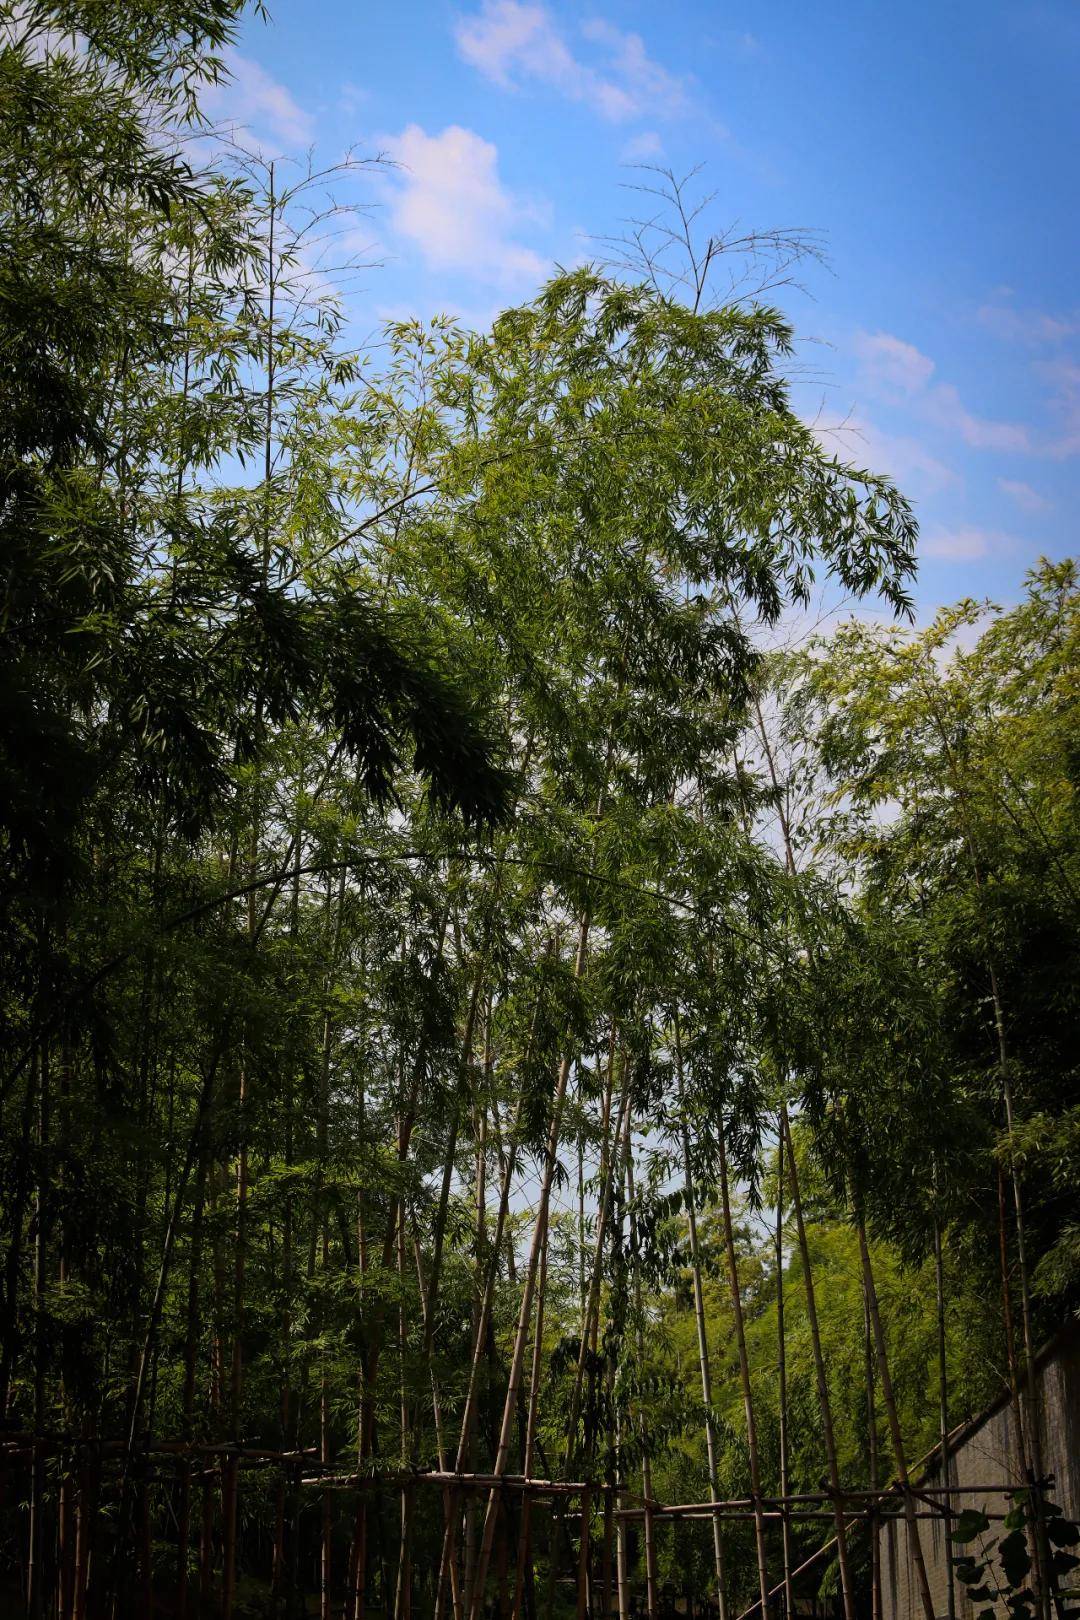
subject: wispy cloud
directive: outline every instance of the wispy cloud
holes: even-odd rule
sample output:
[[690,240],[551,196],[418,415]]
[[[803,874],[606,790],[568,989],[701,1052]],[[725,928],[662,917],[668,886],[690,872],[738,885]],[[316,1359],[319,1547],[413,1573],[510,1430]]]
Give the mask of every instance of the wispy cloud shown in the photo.
[[648,162],[662,156],[664,151],[663,142],[657,132],[650,130],[632,136],[624,145],[621,152],[622,161],[630,163]]
[[1032,448],[1028,429],[1022,424],[992,420],[972,413],[963,403],[957,389],[952,384],[940,383],[927,390],[923,399],[923,409],[928,420],[945,431],[956,434],[971,448],[979,450],[995,450],[1001,452],[1025,452]]
[[1052,459],[1061,460],[1080,453],[1080,363],[1065,357],[1056,360],[1043,362],[1037,366],[1038,374],[1052,387],[1051,409],[1060,425],[1060,430],[1046,448],[1046,452]]
[[878,386],[891,389],[908,396],[921,392],[928,384],[935,369],[934,362],[922,353],[913,345],[889,333],[880,332],[872,334],[861,331],[856,337],[855,347],[865,371]]
[[1004,341],[1034,346],[1060,343],[1080,333],[1080,315],[1055,314],[1036,309],[1021,309],[1010,303],[1004,290],[1001,295],[983,304],[977,312],[976,319],[980,325]]
[[839,458],[889,476],[902,488],[924,495],[936,494],[947,488],[955,488],[962,482],[958,474],[913,437],[886,433],[865,417],[853,414],[842,420],[823,416],[811,424],[819,441]]
[[687,110],[690,84],[651,58],[639,34],[622,30],[602,19],[594,18],[581,25],[578,32],[586,49],[577,54],[545,5],[519,0],[485,0],[480,10],[460,19],[454,32],[461,57],[493,82],[506,88],[516,88],[530,82],[548,87],[570,101],[586,104],[609,122],[627,122],[642,117],[676,117]]
[[856,351],[861,361],[864,382],[871,391],[888,400],[909,402],[928,423],[958,437],[972,449],[1023,452],[1031,449],[1029,430],[1022,424],[999,421],[977,415],[967,408],[954,384],[932,381],[936,368],[932,359],[904,340],[884,331],[873,334],[861,333],[856,340]]
[[432,136],[413,123],[400,134],[384,141],[386,152],[400,167],[388,176],[391,224],[398,235],[416,244],[430,269],[467,272],[473,280],[511,290],[532,284],[542,278],[549,265],[535,250],[517,238],[520,227],[541,222],[541,211],[507,191],[499,176],[497,147],[470,130],[455,124]]
[[1023,510],[1033,514],[1052,510],[1053,503],[1027,483],[1019,480],[999,478],[996,483],[999,489]]
[[314,137],[314,124],[310,115],[301,108],[287,87],[276,80],[257,62],[234,50],[228,50],[225,60],[229,76],[219,84],[207,88],[202,97],[203,108],[212,121],[226,126],[244,130],[259,141],[269,141],[290,149],[309,147]]
[[976,561],[991,555],[1014,552],[1023,544],[1012,536],[999,530],[982,528],[975,526],[938,527],[924,533],[920,541],[920,549],[923,555],[936,559],[961,562]]

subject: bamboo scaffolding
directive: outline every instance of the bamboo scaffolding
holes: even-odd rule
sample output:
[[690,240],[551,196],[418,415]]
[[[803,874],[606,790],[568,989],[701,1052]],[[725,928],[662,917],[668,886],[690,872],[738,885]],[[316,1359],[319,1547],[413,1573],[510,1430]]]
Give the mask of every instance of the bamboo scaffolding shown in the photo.
[[[217,1467],[230,1460],[246,1461],[251,1465],[293,1467],[303,1463],[308,1469],[299,1482],[316,1488],[326,1484],[346,1484],[354,1490],[395,1489],[405,1484],[483,1490],[502,1489],[530,1492],[537,1495],[580,1495],[587,1490],[601,1492],[608,1488],[608,1482],[595,1479],[562,1480],[517,1474],[435,1468],[397,1468],[345,1473],[319,1470],[318,1447],[287,1451],[210,1442],[164,1440],[139,1449],[139,1457],[168,1458],[179,1463],[189,1458],[208,1459]],[[765,1509],[787,1504],[829,1504],[837,1497],[846,1502],[858,1503],[897,1499],[902,1486],[895,1482],[879,1489],[856,1487],[810,1492],[762,1493],[755,1498]],[[958,1485],[925,1485],[908,1482],[907,1489],[916,1497],[979,1497],[998,1494],[1009,1497],[1017,1488],[1015,1480],[1000,1480]],[[126,1447],[124,1440],[71,1440],[61,1443],[56,1436],[45,1436],[41,1444],[52,1443],[54,1456],[72,1450],[86,1455],[112,1453],[118,1461]],[[755,1497],[749,1496],[689,1505],[707,1509],[753,1509]],[[632,1511],[661,1513],[672,1508],[642,1495]],[[32,1455],[33,1436],[22,1431],[17,1437],[22,1449],[18,1458],[7,1456],[12,1465]],[[636,1495],[628,1481],[616,1480],[609,1487],[622,1495]]]

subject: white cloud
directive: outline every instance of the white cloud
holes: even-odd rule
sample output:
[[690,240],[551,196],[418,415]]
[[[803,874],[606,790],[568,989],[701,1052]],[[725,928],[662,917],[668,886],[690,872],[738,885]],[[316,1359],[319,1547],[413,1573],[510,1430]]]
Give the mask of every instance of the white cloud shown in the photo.
[[515,70],[550,83],[575,81],[579,70],[568,48],[558,34],[545,8],[541,5],[520,3],[516,0],[487,0],[480,13],[460,19],[455,29],[455,37],[459,52],[465,61],[496,83],[508,88],[513,84]]
[[656,132],[651,130],[642,132],[630,138],[622,148],[621,157],[624,162],[633,163],[647,162],[663,155],[663,142]]
[[1080,332],[1080,316],[1055,315],[1035,309],[1018,309],[1007,301],[1008,289],[1003,289],[997,298],[981,306],[976,315],[977,322],[1003,341],[1030,344],[1052,344],[1061,342]]
[[927,385],[935,369],[934,362],[909,343],[888,333],[880,332],[875,334],[859,333],[856,338],[855,347],[866,372],[879,386],[895,389],[906,395],[917,393]]
[[218,85],[209,87],[202,97],[204,109],[213,121],[245,129],[259,139],[269,138],[285,147],[306,148],[313,140],[314,128],[312,119],[298,104],[288,89],[270,76],[259,63],[231,49],[224,56],[229,77]]
[[960,526],[953,528],[938,528],[924,533],[920,541],[920,549],[924,555],[938,559],[954,561],[976,561],[995,553],[1015,551],[1019,543],[1015,538],[998,530],[985,529],[974,526]]
[[338,109],[344,116],[352,116],[365,107],[371,98],[368,90],[350,81],[345,81],[341,86],[338,97]]
[[686,110],[687,88],[685,81],[671,73],[650,57],[640,35],[623,31],[598,17],[584,24],[582,30],[584,37],[608,53],[610,71],[632,102],[634,112],[654,112],[664,116],[677,116]]
[[488,332],[505,307],[503,301],[496,299],[485,304],[466,305],[451,299],[439,298],[436,305],[430,298],[425,301],[400,300],[396,302],[377,304],[374,312],[378,319],[387,324],[418,322],[423,326],[430,327],[434,321],[451,321],[466,331],[480,333]]
[[1023,452],[1031,449],[1029,432],[1023,424],[995,421],[974,415],[963,404],[956,388],[950,384],[940,383],[926,393],[923,403],[924,412],[930,421],[947,431],[957,433],[971,448],[1009,452]]
[[1022,453],[1031,449],[1029,431],[1021,424],[997,421],[975,415],[963,403],[956,387],[950,383],[932,381],[935,363],[914,346],[891,334],[879,332],[875,334],[860,333],[856,339],[856,350],[861,360],[864,380],[871,390],[886,399],[894,402],[899,398],[912,403],[922,417],[936,427],[956,435],[972,448]]
[[548,86],[567,99],[588,105],[610,122],[625,122],[645,115],[671,117],[687,110],[688,85],[651,58],[639,34],[623,31],[600,18],[588,21],[579,29],[584,40],[597,51],[598,65],[579,59],[544,5],[514,0],[484,0],[480,11],[459,19],[454,35],[462,58],[499,86],[510,88],[531,81]]
[[998,488],[1022,509],[1032,513],[1045,512],[1052,508],[1053,503],[1025,482],[1011,479],[999,478],[997,482]]
[[1051,408],[1060,421],[1062,429],[1060,435],[1046,446],[1046,454],[1053,459],[1063,459],[1080,453],[1080,363],[1063,358],[1041,364],[1037,367],[1038,373],[1054,387]]
[[823,418],[811,424],[819,441],[840,459],[859,464],[874,472],[888,475],[904,491],[915,490],[922,494],[933,494],[962,483],[959,476],[915,438],[885,433],[868,419],[853,414],[842,420]]
[[432,136],[413,123],[400,134],[384,142],[388,155],[401,167],[389,176],[391,224],[397,233],[416,243],[430,269],[464,271],[480,282],[510,288],[534,283],[543,277],[550,267],[534,250],[515,238],[514,231],[522,224],[537,222],[538,211],[507,192],[499,178],[497,148],[474,132],[454,124]]

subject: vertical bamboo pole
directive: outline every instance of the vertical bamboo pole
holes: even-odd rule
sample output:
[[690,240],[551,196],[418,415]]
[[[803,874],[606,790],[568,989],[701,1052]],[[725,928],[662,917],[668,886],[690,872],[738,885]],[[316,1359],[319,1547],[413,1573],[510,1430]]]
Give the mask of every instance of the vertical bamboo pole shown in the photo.
[[915,1569],[917,1586],[925,1620],[935,1620],[934,1611],[908,1472],[905,1450],[894,1395],[864,1222],[861,1215],[857,1212],[856,1221],[862,1269],[876,1350],[879,1380],[890,1430],[897,1478],[902,1491],[909,1548]]
[[[646,1620],[655,1620],[657,1613],[658,1579],[650,1452],[646,1439],[644,1412],[640,1416],[642,1444],[642,1493],[644,1501],[644,1529],[646,1564]],[[632,1147],[628,1137],[624,1161],[626,1178],[627,1202],[630,1215],[631,1260],[635,1263],[638,1252],[638,1228],[635,1202]],[[639,1365],[644,1365],[644,1336],[642,1326],[642,1304],[640,1276],[635,1264],[633,1268],[634,1303],[636,1320],[635,1337]]]
[[[1013,1148],[1014,1116],[1002,998],[994,958],[988,949],[986,963],[990,983],[999,1069],[1009,1142],[1010,1171],[1016,1226],[1029,1411],[1027,1439],[1031,1469],[1039,1480],[1042,1476],[1042,1455],[1036,1395],[1036,1364],[1030,1300],[1030,1277],[1027,1263],[1024,1212],[1019,1172]],[[923,683],[952,775],[977,893],[981,896],[983,888],[983,864],[969,811],[965,780],[953,744],[936,700],[936,685]],[[1035,1499],[1035,1525],[1030,1540],[1033,1563],[1033,1583],[1041,1617],[1048,1620],[1050,1609],[1050,1582],[1043,1578],[1043,1565],[1049,1566],[1040,1496]],[[1021,1448],[1023,1453],[1023,1425],[1019,1423],[1019,1399],[1017,1394],[1017,1418]],[[1005,1257],[1004,1230],[1002,1226],[1003,1264]],[[1007,1293],[1006,1273],[1003,1269],[1003,1287]]]
[[[454,1466],[457,1471],[464,1469],[474,1425],[483,1348],[488,1333],[499,1267],[499,1261],[508,1217],[510,1193],[517,1160],[517,1145],[520,1133],[522,1105],[520,1100],[503,1159],[499,1202],[494,1237],[489,1254],[483,1293],[472,1348],[469,1378]],[[455,1554],[456,1534],[456,1516],[447,1510],[436,1594],[436,1615],[441,1616],[447,1574],[456,1585],[457,1569]],[[429,1313],[426,1320],[425,1343],[430,1351],[433,1323]],[[535,1029],[537,1009],[533,1010],[533,1033]],[[460,1601],[455,1597],[455,1615]]]
[[[320,1545],[319,1570],[320,1620],[331,1620],[332,1588],[332,1499],[330,1490],[324,1489],[320,1494]],[[319,1401],[319,1460],[323,1468],[327,1469],[331,1460],[330,1399],[329,1380],[325,1347],[320,1356]],[[320,1235],[320,1265],[324,1286],[327,1282],[329,1270],[329,1247],[328,1218],[325,1208],[319,1213]]]
[[[710,1499],[713,1504],[720,1503],[720,1492],[714,1419],[710,1356],[708,1346],[694,1180],[691,1161],[689,1127],[687,1115],[680,1022],[677,1010],[674,1017],[674,1040],[681,1143],[683,1162],[683,1186],[688,1225],[700,1380],[704,1412]],[[727,1600],[723,1542],[719,1510],[711,1518],[713,1553],[719,1620],[727,1620]]]
[[587,1482],[582,1492],[580,1507],[580,1532],[578,1561],[576,1614],[577,1620],[585,1620],[589,1612],[590,1585],[589,1580],[590,1531],[591,1525],[592,1492]]
[[[603,1503],[602,1591],[604,1620],[615,1620],[618,1600],[617,1553],[615,1547],[615,1521],[616,1491],[620,1476],[621,1435],[616,1399],[616,1368],[625,1336],[627,1303],[625,1233],[625,1179],[623,1166],[625,1155],[617,1154],[613,1170],[613,1193],[615,1205],[612,1227],[611,1329],[606,1342],[604,1391],[607,1427],[606,1470]],[[628,1148],[631,1133],[626,1132]]]
[[[616,1579],[618,1620],[630,1620],[630,1609],[631,1597],[629,1573],[628,1540],[626,1519],[620,1517],[617,1522],[616,1531]],[[624,1500],[620,1493],[620,1506]]]
[[614,1561],[613,1552],[614,1526],[612,1488],[609,1482],[604,1488],[602,1558],[602,1613],[605,1620],[611,1620],[613,1612],[614,1578]]
[[149,1456],[143,1456],[139,1484],[139,1560],[140,1582],[140,1620],[154,1620],[154,1604],[152,1554],[152,1528],[148,1476],[150,1465]]
[[720,1117],[717,1134],[719,1157],[722,1216],[730,1295],[736,1335],[748,1446],[755,1531],[755,1545],[762,1620],[769,1620],[769,1586],[759,1453],[743,1313],[730,1201],[729,1171],[724,1120]]
[[[184,1356],[184,1379],[182,1403],[182,1437],[189,1442],[194,1438],[194,1417],[199,1327],[199,1295],[202,1254],[203,1222],[208,1155],[205,1146],[200,1153],[191,1230]],[[185,1456],[180,1467],[180,1494],[177,1536],[177,1620],[186,1620],[188,1610],[191,1507],[191,1460]]]
[[[1015,1124],[1011,1083],[1008,1064],[1003,1009],[995,966],[991,958],[988,963],[999,1057],[999,1064],[1009,1143],[1010,1174],[1014,1208],[1025,1359],[1027,1407],[1027,1441],[1030,1470],[1036,1481],[1041,1482],[1044,1470],[1039,1407],[1037,1393],[1037,1363],[1032,1321],[1030,1277],[1027,1259],[1024,1211],[1020,1176],[1013,1145]],[[1041,1620],[1049,1620],[1051,1591],[1049,1546],[1047,1542],[1041,1492],[1036,1490],[1033,1497],[1033,1528],[1029,1538],[1033,1564],[1032,1576]]]
[[[529,1396],[523,1457],[524,1478],[532,1478],[533,1459],[541,1377],[545,1296],[546,1292],[548,1248],[546,1227],[541,1245],[536,1303]],[[527,1587],[527,1568],[530,1557],[530,1539],[532,1496],[528,1490],[523,1490],[522,1497],[514,1594],[511,1620],[520,1620]]]
[[1025,1225],[1021,1184],[1015,1154],[1012,1147],[1015,1126],[1012,1091],[1009,1072],[1003,1010],[995,964],[991,960],[988,964],[991,987],[1002,1090],[1009,1141],[1010,1174],[1015,1218],[1018,1266],[1021,1286],[1021,1313],[1025,1352],[1028,1402],[1028,1442],[1031,1467],[1038,1479],[1042,1477],[1041,1437],[1038,1419],[1035,1379],[1036,1375],[1036,1350],[1033,1334],[1029,1269],[1027,1263]]
[[96,1466],[85,1458],[80,1466],[78,1509],[76,1525],[75,1568],[72,1620],[86,1620],[92,1531],[96,1515]]
[[[330,1009],[330,997],[339,956],[343,924],[346,874],[344,866],[339,875],[336,897],[332,903],[329,882],[326,897],[326,916],[329,923],[333,905],[333,923],[325,988],[328,1003],[323,1016],[322,1043],[316,1128],[316,1150],[320,1207],[316,1209],[322,1277],[325,1284],[328,1277],[330,1260],[329,1219],[324,1190],[329,1157],[330,1074],[333,1039],[333,1022]],[[331,1620],[332,1590],[332,1497],[328,1489],[321,1492],[319,1584],[321,1620]],[[331,1459],[330,1391],[326,1352],[324,1348],[320,1356],[319,1411],[319,1452],[321,1465],[327,1469]]]
[[[560,1141],[563,1105],[574,1054],[568,1049],[560,1064],[554,1094],[538,1207],[526,1269],[506,1395],[493,1472],[498,1479],[507,1471],[511,1446],[514,1419],[523,1371],[524,1356],[540,1254],[546,1236],[551,1189]],[[500,1492],[498,1486],[493,1486],[488,1496],[469,1619],[480,1620],[487,1573],[491,1553]],[[585,966],[591,917],[587,909],[580,921],[574,968],[574,979],[580,978]]]
[[[526,1268],[506,1394],[493,1471],[497,1479],[505,1473],[508,1464],[514,1420],[521,1388],[524,1358],[540,1253],[546,1242],[551,1187],[557,1158],[566,1090],[574,1055],[569,1043],[558,1069],[546,1149],[540,1196]],[[470,1620],[480,1620],[500,1491],[497,1486],[490,1491],[487,1502],[477,1570],[470,1606]],[[591,908],[587,901],[580,919],[573,972],[574,979],[579,980],[584,974],[591,922]],[[597,822],[603,816],[607,793],[607,787],[615,752],[615,740],[612,732],[608,737],[595,813]]]
[[[405,1275],[405,1212],[402,1206],[398,1227],[397,1254],[400,1295],[398,1316],[400,1457],[403,1471],[409,1466],[409,1416],[406,1360],[407,1338],[407,1322],[404,1293]],[[410,1620],[412,1588],[411,1547],[412,1521],[412,1487],[403,1483],[400,1493],[399,1549],[393,1614],[396,1620]]]
[[213,1495],[213,1471],[207,1466],[202,1482],[199,1552],[199,1614],[211,1613],[213,1588],[213,1567],[214,1553],[213,1542],[214,1520]]
[[[1016,1347],[1008,1246],[1005,1177],[1000,1161],[997,1167],[997,1201],[1000,1274],[1003,1322],[1005,1333],[1011,1411],[1014,1434],[1022,1476],[1027,1480],[1033,1472],[1028,1445],[1029,1413],[1024,1413],[1021,1395],[1020,1373]],[[1027,1534],[1034,1575],[1040,1598],[1044,1584],[1041,1580],[1042,1555],[1041,1538],[1037,1526]]]
[[[879,1482],[877,1421],[874,1373],[874,1351],[868,1301],[864,1279],[862,1285],[864,1345],[864,1380],[866,1395],[868,1481],[871,1491],[877,1491]],[[875,1501],[871,1509],[871,1620],[882,1620],[882,1599],[880,1545],[880,1518]]]
[[488,1252],[483,1292],[472,1347],[469,1379],[454,1467],[460,1471],[464,1466],[475,1417],[483,1346],[488,1333],[499,1267],[499,1260],[508,1218],[510,1194],[517,1158],[517,1145],[521,1122],[521,1108],[519,1104],[503,1167],[494,1237]]
[[782,1542],[785,1620],[794,1620],[795,1613],[792,1580],[791,1528],[787,1501],[790,1489],[787,1369],[785,1326],[785,1299],[783,1233],[784,1209],[784,1141],[781,1130],[778,1141],[775,1241],[776,1275],[778,1403],[779,1407],[779,1459],[780,1495],[783,1501]]
[[27,1575],[27,1610],[31,1620],[42,1620],[45,1609],[45,1536],[44,1531],[45,1497],[45,1455],[43,1443],[45,1420],[47,1339],[45,1329],[45,1299],[49,1216],[48,1189],[48,1156],[50,1125],[50,1101],[47,1057],[43,1046],[39,1052],[36,1068],[38,1079],[38,1159],[35,1193],[34,1302],[33,1416],[34,1425]]
[[[578,1456],[583,1453],[590,1468],[595,1435],[588,1425],[581,1453],[577,1444],[577,1430],[584,1390],[586,1368],[591,1360],[594,1365],[597,1352],[601,1290],[604,1268],[604,1250],[611,1222],[616,1167],[621,1166],[630,1129],[630,1088],[626,1079],[627,1063],[625,1051],[620,1054],[621,1097],[613,1138],[609,1141],[616,1065],[615,1061],[616,1029],[612,1025],[611,1052],[601,1120],[601,1188],[593,1255],[579,1352],[571,1398],[566,1440],[566,1470],[572,1478]],[[578,1607],[581,1614],[590,1607],[589,1592],[591,1573],[589,1553],[591,1518],[583,1503],[581,1518]]]
[[[75,1458],[64,1448],[59,1457],[60,1479],[58,1537],[58,1586],[57,1599],[59,1620],[70,1620],[74,1602],[74,1578],[76,1477]],[[64,1196],[64,1176],[62,1164],[56,1180],[61,1207],[57,1227],[57,1276],[60,1295],[65,1293],[68,1281],[68,1222]],[[60,1071],[60,1111],[59,1133],[62,1159],[70,1144],[70,1097],[71,1057],[69,1045],[64,1041]],[[74,1413],[67,1377],[67,1333],[62,1331],[61,1337],[60,1400],[64,1429],[68,1435],[74,1431]]]
[[[941,1453],[942,1481],[946,1486],[950,1483],[951,1461],[948,1449],[949,1414],[944,1274],[942,1235],[940,1219],[935,1212],[933,1228],[937,1339],[939,1412],[939,1430]],[[947,1620],[956,1620],[956,1605],[952,1558],[946,1551]]]
[[800,1189],[798,1168],[786,1105],[782,1105],[779,1118],[782,1148],[786,1144],[790,1174],[792,1207],[794,1211],[802,1264],[808,1321],[810,1326],[818,1398],[825,1444],[830,1489],[832,1497],[843,1605],[845,1620],[855,1620],[854,1595],[849,1563],[839,1470],[827,1376],[821,1340],[815,1290]]
[[[622,1061],[623,1085],[612,1150],[607,1153],[597,1217],[597,1227],[586,1301],[586,1311],[571,1397],[566,1448],[567,1467],[572,1476],[572,1465],[577,1455],[576,1431],[581,1409],[586,1365],[590,1351],[594,1350],[598,1326],[601,1288],[603,1277],[603,1254],[610,1224],[615,1167],[621,1158],[621,1143],[630,1126],[629,1089],[625,1081],[625,1054]],[[609,1076],[607,1113],[609,1117],[612,1081]]]
[[1014,1433],[1022,1472],[1026,1478],[1029,1467],[1025,1425],[1020,1396],[1019,1365],[1016,1351],[1014,1322],[1011,1297],[1006,1216],[1006,1199],[1004,1173],[999,1162],[997,1169],[999,1264],[1002,1298],[1002,1314],[1006,1343],[1006,1352]]
[[[585,1210],[583,1133],[579,1127],[577,1142],[577,1260],[580,1337],[584,1340],[586,1325],[586,1309]],[[583,1077],[579,1071],[579,1106],[583,1090]]]

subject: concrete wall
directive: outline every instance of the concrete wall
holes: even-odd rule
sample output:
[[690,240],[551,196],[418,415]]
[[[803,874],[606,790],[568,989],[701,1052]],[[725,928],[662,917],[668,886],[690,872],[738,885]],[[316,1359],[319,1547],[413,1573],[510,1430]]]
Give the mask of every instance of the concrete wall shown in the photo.
[[[1055,1475],[1053,1497],[1070,1519],[1080,1521],[1080,1331],[1070,1330],[1060,1336],[1040,1360],[1038,1371],[1040,1422],[1044,1473]],[[949,1458],[949,1480],[943,1480],[940,1462],[925,1475],[925,1483],[983,1487],[1004,1479],[1018,1486],[1024,1483],[1010,1404],[1006,1399],[962,1434]],[[906,1525],[895,1521],[882,1528],[880,1540],[882,1579],[883,1620],[922,1620],[923,1614],[910,1555]],[[949,1544],[941,1520],[918,1520],[918,1525],[936,1616],[946,1616]],[[960,1506],[980,1507],[989,1513],[1003,1512],[1004,1496],[981,1490],[960,1499]],[[974,1611],[960,1582],[955,1583],[957,1620],[972,1620]]]

